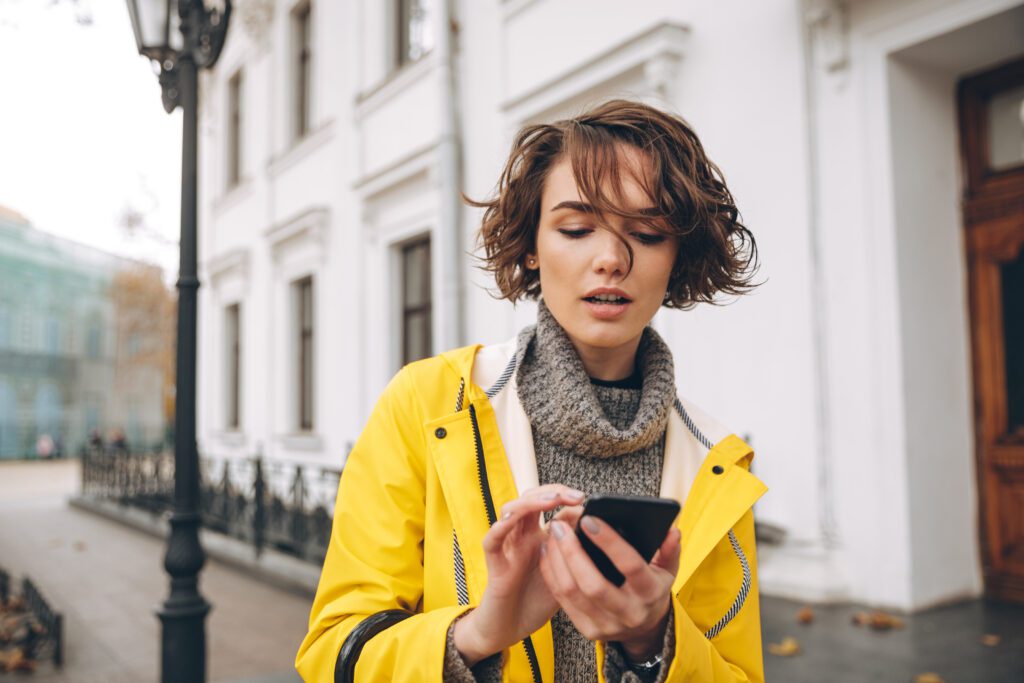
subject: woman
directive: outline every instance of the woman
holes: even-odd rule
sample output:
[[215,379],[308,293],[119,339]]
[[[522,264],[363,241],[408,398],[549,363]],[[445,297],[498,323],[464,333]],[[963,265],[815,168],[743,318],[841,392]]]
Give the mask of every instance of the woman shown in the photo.
[[[332,538],[297,666],[306,681],[491,681],[763,681],[752,506],[766,489],[749,471],[752,449],[675,393],[672,353],[648,323],[660,307],[684,308],[749,289],[757,250],[716,167],[707,159],[699,140],[683,120],[639,103],[615,100],[568,121],[527,127],[518,134],[493,201],[473,204],[486,208],[479,237],[503,299],[540,298],[537,321],[504,345],[463,347],[404,367],[388,385],[347,461],[338,494]],[[579,514],[585,494],[602,492],[655,495],[678,499],[683,510],[652,561],[647,563],[607,524]],[[620,588],[608,583],[584,553],[574,532],[578,525],[627,578]]]

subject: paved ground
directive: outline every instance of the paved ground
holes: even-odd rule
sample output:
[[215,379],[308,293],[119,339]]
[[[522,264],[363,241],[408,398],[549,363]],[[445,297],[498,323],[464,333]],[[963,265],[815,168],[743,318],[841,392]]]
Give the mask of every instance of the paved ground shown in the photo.
[[[18,679],[40,683],[142,683],[158,680],[160,630],[155,611],[166,597],[169,582],[162,565],[165,546],[163,541],[67,506],[66,497],[79,489],[77,460],[46,463],[0,463],[0,565],[19,580],[28,574],[55,608],[65,613],[66,656],[63,672],[44,667],[31,677]],[[293,656],[305,631],[310,601],[249,578],[215,562],[208,562],[202,573],[201,592],[214,606],[207,619],[209,680],[213,681],[264,680],[275,683],[299,680],[292,672]]]
[[[65,613],[66,663],[61,673],[46,667],[25,680],[40,683],[142,683],[158,680],[159,632],[155,611],[167,592],[167,579],[162,567],[164,541],[68,506],[65,499],[78,490],[77,462],[0,463],[0,564],[17,577],[30,574],[53,605]],[[935,672],[947,683],[1024,683],[1024,606],[994,605],[974,601],[913,615],[902,629],[879,633],[851,624],[851,616],[862,608],[850,606],[814,607],[815,619],[809,626],[796,623],[797,603],[762,597],[766,677],[771,683],[855,683],[878,682],[911,683],[917,674]],[[216,562],[209,562],[203,570],[201,591],[214,607],[207,620],[209,680],[254,683],[286,683],[299,680],[292,670],[293,656],[305,629],[310,601],[256,581]],[[769,655],[767,646],[789,636],[797,639],[802,651],[792,658]],[[1000,636],[999,644],[992,647],[981,642],[986,633]]]
[[[982,601],[971,601],[903,617],[905,628],[879,632],[851,624],[852,615],[864,608],[849,606],[820,606],[812,608],[816,619],[809,625],[797,624],[796,615],[802,605],[775,598],[763,598],[762,617],[765,652],[766,680],[773,683],[866,683],[871,682],[912,683],[917,675],[932,672],[948,683],[1024,683],[1024,606],[989,604]],[[769,643],[781,643],[786,636],[796,638],[802,652],[792,657],[774,656],[767,651]],[[981,639],[986,635],[999,635],[999,645],[984,645]]]

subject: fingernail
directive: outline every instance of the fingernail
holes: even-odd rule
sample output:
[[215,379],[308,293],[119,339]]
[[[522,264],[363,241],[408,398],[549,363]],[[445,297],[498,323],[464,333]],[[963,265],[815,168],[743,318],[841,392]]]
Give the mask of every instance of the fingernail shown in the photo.
[[541,495],[541,500],[548,501],[554,500],[557,496],[557,493],[553,492],[547,492]]
[[510,511],[503,511],[501,519],[502,521],[507,520],[512,516],[512,512]]
[[566,497],[576,500],[582,500],[586,495],[581,491],[573,489],[570,489],[565,492]]
[[558,521],[554,521],[551,526],[552,533],[556,539],[560,540],[564,537],[565,533],[564,526],[562,522]]
[[599,533],[600,527],[596,521],[589,515],[582,518],[580,523],[588,534],[595,535]]

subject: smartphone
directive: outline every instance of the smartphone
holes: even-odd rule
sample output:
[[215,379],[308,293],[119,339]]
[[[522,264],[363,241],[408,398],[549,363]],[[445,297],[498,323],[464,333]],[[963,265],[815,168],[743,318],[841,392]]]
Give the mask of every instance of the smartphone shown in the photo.
[[[586,498],[583,514],[600,518],[635,548],[645,560],[649,563],[667,535],[680,510],[680,505],[676,500],[656,497],[597,494]],[[607,556],[590,539],[578,525],[576,532],[581,544],[599,570],[614,585],[621,586],[626,580]]]

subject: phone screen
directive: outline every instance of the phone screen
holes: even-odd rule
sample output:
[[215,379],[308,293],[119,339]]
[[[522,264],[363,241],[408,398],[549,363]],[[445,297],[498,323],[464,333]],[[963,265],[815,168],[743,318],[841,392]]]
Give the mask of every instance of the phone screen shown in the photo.
[[[649,562],[663,542],[680,510],[680,504],[672,499],[642,496],[625,496],[606,494],[591,495],[585,502],[583,514],[599,517],[635,548],[645,561]],[[590,539],[579,526],[576,531],[581,544],[595,565],[610,582],[620,587],[625,579],[607,556]]]

